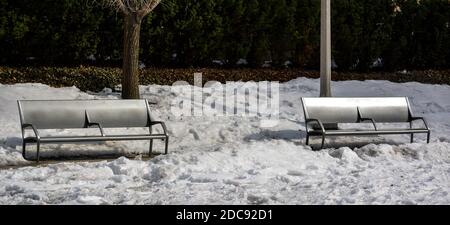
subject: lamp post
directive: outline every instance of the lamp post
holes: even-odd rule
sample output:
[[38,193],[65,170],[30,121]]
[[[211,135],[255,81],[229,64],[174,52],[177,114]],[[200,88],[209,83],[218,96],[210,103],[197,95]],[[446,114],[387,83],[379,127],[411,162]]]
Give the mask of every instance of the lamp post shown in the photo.
[[[321,30],[320,59],[321,57],[320,64],[320,97],[332,97],[331,88],[331,0],[321,0]],[[338,130],[338,123],[328,123],[323,126],[328,130]]]
[[321,0],[321,37],[320,52],[321,50],[320,59],[321,57],[320,64],[320,97],[331,97],[331,84],[330,86],[331,78],[331,7],[330,0]]

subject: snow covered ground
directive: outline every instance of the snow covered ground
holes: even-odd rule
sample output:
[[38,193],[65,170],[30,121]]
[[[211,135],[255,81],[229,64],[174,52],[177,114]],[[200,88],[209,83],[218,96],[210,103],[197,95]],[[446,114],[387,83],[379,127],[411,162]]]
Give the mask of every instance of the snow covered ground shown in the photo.
[[[63,161],[46,165],[37,166],[22,159],[17,99],[72,99],[117,98],[117,94],[106,90],[100,93],[84,93],[75,88],[53,88],[40,84],[0,85],[0,169],[0,204],[450,204],[450,86],[413,83],[400,84],[383,81],[349,81],[332,83],[334,96],[409,96],[416,115],[426,117],[432,130],[432,144],[426,145],[424,135],[417,135],[417,143],[409,144],[408,135],[371,137],[341,137],[327,140],[327,145],[335,147],[315,152],[304,144],[304,129],[300,98],[304,96],[317,96],[319,80],[300,78],[280,85],[280,123],[274,128],[261,128],[257,119],[241,117],[175,117],[170,115],[170,102],[178,94],[172,92],[170,86],[141,86],[143,98],[158,101],[158,105],[152,107],[154,117],[167,122],[170,135],[169,155],[160,155],[150,160],[119,158],[115,160],[102,160],[86,162]],[[43,145],[43,157],[58,156],[67,157],[85,155],[137,153],[148,151],[148,142],[108,142],[102,145]],[[162,150],[162,143],[158,143],[154,150]],[[59,130],[60,134],[80,131]],[[237,87],[243,83],[233,83]],[[312,143],[320,143],[315,138]]]

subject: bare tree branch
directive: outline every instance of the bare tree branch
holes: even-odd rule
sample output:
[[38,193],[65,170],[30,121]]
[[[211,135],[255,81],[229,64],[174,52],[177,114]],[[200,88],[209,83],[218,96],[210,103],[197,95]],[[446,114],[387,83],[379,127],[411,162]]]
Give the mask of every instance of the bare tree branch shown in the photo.
[[106,5],[117,10],[122,12],[126,14],[133,13],[138,13],[140,17],[143,17],[152,11],[161,1],[162,0],[100,0]]
[[143,15],[145,15],[151,12],[161,1],[162,0],[147,0],[149,1],[145,1],[145,3],[142,8],[141,10]]
[[124,13],[127,13],[128,11],[126,6],[124,2],[124,0],[100,0],[100,2],[101,2],[106,6],[118,11],[120,11]]

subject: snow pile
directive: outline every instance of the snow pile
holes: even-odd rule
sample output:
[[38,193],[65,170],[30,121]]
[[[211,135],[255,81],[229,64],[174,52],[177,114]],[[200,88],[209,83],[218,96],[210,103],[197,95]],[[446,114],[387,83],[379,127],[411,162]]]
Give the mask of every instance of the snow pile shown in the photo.
[[[117,94],[107,90],[101,93],[84,93],[75,88],[52,88],[39,84],[0,85],[0,168],[0,199],[0,204],[449,204],[450,144],[450,87],[443,85],[430,85],[415,83],[398,84],[384,81],[357,81],[333,82],[333,90],[336,96],[409,96],[416,116],[425,116],[433,129],[431,145],[426,144],[424,135],[416,135],[417,143],[409,144],[407,135],[371,137],[341,137],[327,140],[327,146],[334,147],[320,151],[314,151],[304,144],[304,129],[300,97],[318,95],[318,80],[300,78],[280,85],[280,120],[277,126],[269,129],[260,127],[259,120],[254,118],[205,116],[201,117],[175,117],[170,115],[170,106],[177,95],[169,86],[141,86],[142,97],[159,102],[157,106],[151,106],[154,117],[167,122],[170,136],[169,155],[161,155],[147,161],[122,157],[112,161],[68,162],[36,166],[22,159],[19,122],[16,99],[75,99],[118,98]],[[144,153],[148,150],[148,142],[107,142],[102,145],[44,145],[42,155],[67,157],[80,155]],[[163,150],[163,144],[156,140],[155,151]],[[64,134],[80,132],[64,130]],[[319,143],[318,139],[313,139],[313,143]],[[237,82],[231,85],[243,85]]]

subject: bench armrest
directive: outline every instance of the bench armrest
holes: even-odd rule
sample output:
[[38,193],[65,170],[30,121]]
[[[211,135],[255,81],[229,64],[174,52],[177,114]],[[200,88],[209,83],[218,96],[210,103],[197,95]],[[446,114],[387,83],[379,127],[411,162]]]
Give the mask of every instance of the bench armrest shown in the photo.
[[34,133],[37,140],[39,141],[41,138],[39,132],[35,126],[31,124],[23,124],[22,127],[22,137],[25,138],[25,129],[30,128],[32,129]]
[[318,119],[310,118],[311,119],[306,119],[305,121],[306,125],[306,129],[308,133],[308,124],[312,122],[314,122],[318,123],[321,129],[322,133],[325,133],[326,131],[322,122]]
[[92,126],[97,126],[99,128],[101,135],[101,136],[105,137],[106,136],[104,132],[103,128],[100,123],[88,123],[88,128],[90,128]]
[[167,129],[165,123],[161,121],[154,121],[150,122],[149,128],[152,129],[150,128],[154,125],[160,124],[163,130],[165,136],[166,135],[167,137]]
[[371,121],[374,127],[375,131],[378,131],[378,128],[377,128],[375,120],[371,118],[360,118],[361,123],[362,122],[367,121]]
[[426,129],[429,130],[428,124],[425,119],[426,118],[420,117],[411,117],[410,121],[411,127],[412,129],[412,122],[419,120],[421,120],[423,123]]

